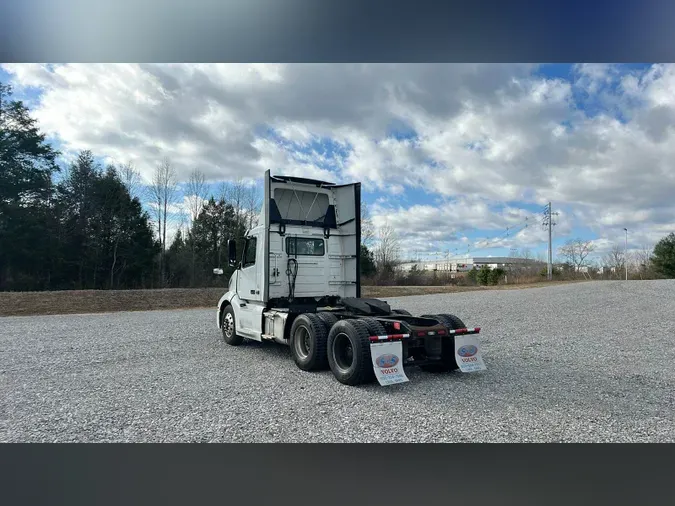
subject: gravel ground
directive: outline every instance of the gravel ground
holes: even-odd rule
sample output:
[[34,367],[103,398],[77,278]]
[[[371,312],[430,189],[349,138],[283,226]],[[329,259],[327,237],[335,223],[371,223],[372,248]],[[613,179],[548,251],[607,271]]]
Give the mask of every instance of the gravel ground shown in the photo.
[[670,442],[675,441],[675,345],[675,281],[596,282],[522,290],[416,296],[388,300],[393,307],[403,307],[414,313],[456,313],[470,326],[482,326],[483,355],[489,370],[473,374],[434,374],[411,370],[409,383],[383,388],[376,384],[350,388],[335,381],[330,372],[306,373],[296,368],[286,347],[271,343],[249,343],[237,348],[224,346],[214,322],[214,310],[184,310],[82,315],[0,318],[0,442],[104,442],[203,441],[252,442]]

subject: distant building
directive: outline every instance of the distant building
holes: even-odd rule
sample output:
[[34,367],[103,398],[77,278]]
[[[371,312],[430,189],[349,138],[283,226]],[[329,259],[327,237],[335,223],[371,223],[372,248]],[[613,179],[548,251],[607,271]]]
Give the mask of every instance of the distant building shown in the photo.
[[483,265],[491,269],[500,268],[508,269],[508,268],[528,266],[534,267],[547,265],[537,260],[514,257],[474,257],[468,258],[449,260],[438,260],[414,262],[406,262],[399,265],[399,268],[405,271],[411,271],[415,265],[419,271],[424,271],[467,272],[474,268],[480,269]]

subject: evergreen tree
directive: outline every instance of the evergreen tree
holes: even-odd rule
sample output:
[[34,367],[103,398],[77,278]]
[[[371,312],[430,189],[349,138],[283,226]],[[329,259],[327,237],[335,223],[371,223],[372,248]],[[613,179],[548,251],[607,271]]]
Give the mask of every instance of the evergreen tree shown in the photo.
[[227,263],[227,239],[236,239],[240,251],[242,246],[242,239],[245,233],[245,225],[238,217],[233,206],[222,199],[217,200],[212,196],[204,206],[194,223],[191,232],[191,237],[204,274],[211,273],[213,268],[218,267],[223,268],[226,273],[232,273]]
[[656,245],[653,253],[652,262],[654,267],[658,273],[668,278],[675,278],[675,233],[670,233],[669,235],[661,239]]
[[158,252],[158,247],[153,238],[150,221],[137,198],[132,198],[114,166],[109,166],[104,173],[95,161],[92,152],[83,151],[72,166],[68,178],[59,187],[58,207],[62,226],[62,287],[67,288],[114,288],[143,286],[151,281],[153,261]]
[[21,101],[12,100],[12,87],[0,84],[0,289],[32,290],[45,288],[49,284],[50,276],[49,254],[54,241],[51,233],[52,219],[52,199],[53,193],[52,174],[58,170],[56,163],[57,152],[45,142],[45,136],[39,132],[35,119],[31,118],[28,110]]
[[360,251],[360,267],[361,275],[368,277],[376,274],[376,268],[373,251],[372,253],[365,244],[361,244]]
[[189,243],[183,237],[181,230],[179,230],[167,252],[166,257],[167,274],[168,282],[170,287],[178,287],[195,286],[195,275],[193,272],[193,260],[192,249]]

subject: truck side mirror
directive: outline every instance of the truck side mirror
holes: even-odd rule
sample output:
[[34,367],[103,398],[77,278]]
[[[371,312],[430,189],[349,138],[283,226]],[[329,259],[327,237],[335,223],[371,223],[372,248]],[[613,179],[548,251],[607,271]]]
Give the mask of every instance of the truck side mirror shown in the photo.
[[236,241],[232,239],[231,239],[229,240],[228,241],[228,262],[230,266],[235,266],[237,262],[236,253]]

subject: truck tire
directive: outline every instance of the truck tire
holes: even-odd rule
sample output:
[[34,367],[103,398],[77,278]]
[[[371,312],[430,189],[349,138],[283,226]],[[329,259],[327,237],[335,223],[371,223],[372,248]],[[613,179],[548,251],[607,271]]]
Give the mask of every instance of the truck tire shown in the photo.
[[409,316],[412,316],[412,314],[406,310],[402,309],[393,309],[392,312],[393,314],[397,314]]
[[[427,372],[438,373],[454,371],[459,368],[456,361],[455,354],[455,339],[453,335],[442,339],[441,352],[441,361],[437,364],[420,365],[420,368]],[[448,330],[455,330],[460,328],[464,328],[463,322],[458,318],[452,315],[444,314],[426,315],[422,316],[435,319],[442,323]]]
[[327,354],[327,340],[328,332],[323,321],[317,315],[306,313],[298,316],[294,321],[291,327],[290,334],[290,346],[293,357],[296,364],[300,369],[305,371],[320,370],[326,369],[328,365]]
[[445,320],[455,326],[453,327],[448,327],[455,329],[455,330],[461,328],[466,328],[466,325],[456,316],[449,314],[439,314],[438,317],[441,317]]
[[359,320],[352,319],[348,320],[341,320],[332,327],[328,337],[328,360],[331,371],[337,380],[343,384],[353,386],[368,383],[374,380],[374,374],[370,349],[369,331],[367,325]]
[[236,334],[236,324],[234,310],[232,306],[228,305],[223,312],[221,324],[221,329],[224,342],[232,346],[237,346],[243,343],[244,338]]
[[368,327],[369,335],[374,336],[380,336],[386,334],[386,330],[380,322],[374,318],[368,317],[363,318],[359,318],[358,322],[359,321],[363,322]]
[[315,314],[322,320],[324,324],[327,332],[329,332],[333,325],[337,323],[338,319],[335,315],[330,312],[323,311],[325,312],[320,312]]

